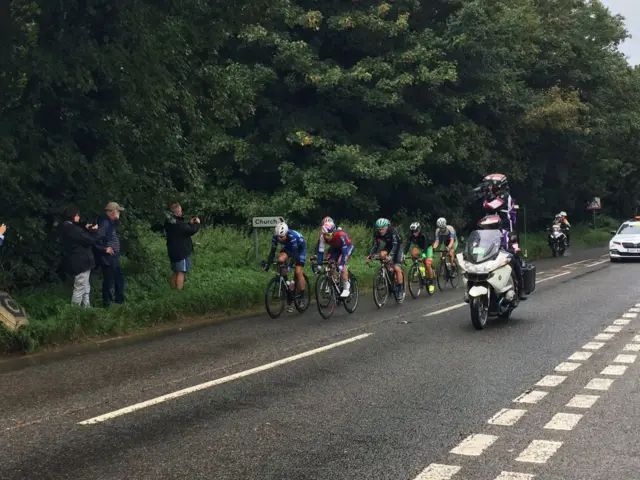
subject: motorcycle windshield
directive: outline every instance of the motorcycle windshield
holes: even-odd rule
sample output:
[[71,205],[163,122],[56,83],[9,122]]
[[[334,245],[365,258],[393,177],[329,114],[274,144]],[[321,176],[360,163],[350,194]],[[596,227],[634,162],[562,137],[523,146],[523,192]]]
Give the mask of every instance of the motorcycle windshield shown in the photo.
[[471,233],[465,248],[465,259],[472,263],[481,263],[495,258],[499,253],[502,241],[502,232],[499,230],[476,230]]

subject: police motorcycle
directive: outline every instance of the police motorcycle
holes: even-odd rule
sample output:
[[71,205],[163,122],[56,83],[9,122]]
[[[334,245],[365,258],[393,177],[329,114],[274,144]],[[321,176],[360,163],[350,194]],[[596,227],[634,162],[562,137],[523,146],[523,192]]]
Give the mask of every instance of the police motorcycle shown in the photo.
[[567,238],[564,232],[563,232],[560,223],[554,222],[551,228],[547,229],[550,232],[548,236],[548,244],[552,251],[552,256],[554,257],[563,256],[566,251],[567,247]]

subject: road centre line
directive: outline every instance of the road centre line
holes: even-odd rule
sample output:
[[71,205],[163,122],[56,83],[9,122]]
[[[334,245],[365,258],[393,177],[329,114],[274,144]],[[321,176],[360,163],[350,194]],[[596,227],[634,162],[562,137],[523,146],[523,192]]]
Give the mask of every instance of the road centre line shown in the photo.
[[603,260],[585,266],[585,268],[588,268],[593,267],[607,262],[610,260]]
[[86,420],[77,423],[81,425],[87,425],[99,423],[155,405],[199,391],[258,373],[264,371],[307,357],[358,341],[373,335],[373,333],[365,333],[344,340],[288,357],[263,365],[227,376],[203,383],[145,401]]

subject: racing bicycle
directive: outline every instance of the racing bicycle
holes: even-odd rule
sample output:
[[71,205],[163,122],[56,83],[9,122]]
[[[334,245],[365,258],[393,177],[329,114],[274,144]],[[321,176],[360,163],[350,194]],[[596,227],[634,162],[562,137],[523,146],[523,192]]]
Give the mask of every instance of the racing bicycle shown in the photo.
[[[265,292],[265,304],[266,310],[270,317],[274,319],[280,317],[285,308],[285,302],[290,305],[292,302],[299,313],[303,313],[308,309],[311,300],[311,296],[310,292],[311,288],[307,275],[303,274],[305,282],[305,290],[303,295],[300,294],[298,283],[294,273],[294,280],[287,280],[292,267],[285,264],[272,263],[278,266],[275,276],[268,282]],[[263,262],[263,269],[267,262]]]
[[324,260],[321,265],[324,266],[324,271],[319,274],[315,286],[315,294],[318,311],[324,319],[329,319],[340,304],[344,304],[345,310],[350,314],[354,313],[357,308],[359,301],[359,290],[357,278],[350,270],[348,276],[351,287],[350,294],[347,298],[341,298],[340,295],[343,289],[343,282],[334,260]]

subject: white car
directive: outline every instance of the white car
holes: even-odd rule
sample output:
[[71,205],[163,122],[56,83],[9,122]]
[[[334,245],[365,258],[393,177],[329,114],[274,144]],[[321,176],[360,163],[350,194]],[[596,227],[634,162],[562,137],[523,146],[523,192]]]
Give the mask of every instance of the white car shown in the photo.
[[635,219],[626,221],[621,225],[617,231],[612,231],[613,237],[610,241],[609,246],[609,258],[613,262],[631,258],[640,258],[640,216]]

